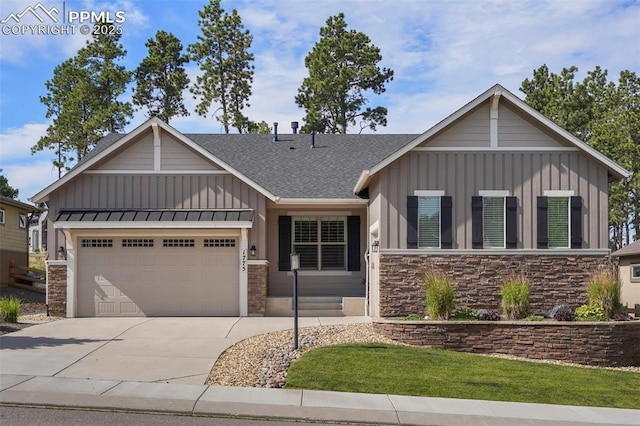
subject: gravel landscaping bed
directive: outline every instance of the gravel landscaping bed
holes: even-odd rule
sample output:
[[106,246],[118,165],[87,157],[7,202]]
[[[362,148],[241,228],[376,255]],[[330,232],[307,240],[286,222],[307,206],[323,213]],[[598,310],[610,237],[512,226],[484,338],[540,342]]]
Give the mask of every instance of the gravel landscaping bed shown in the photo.
[[21,314],[18,318],[18,323],[9,323],[0,321],[0,335],[18,331],[30,326],[44,322],[62,319],[58,317],[50,317],[46,315],[46,298],[44,294],[39,293],[23,289],[12,287],[0,287],[0,298],[13,296],[21,300]]
[[299,350],[293,350],[293,334],[292,330],[270,333],[252,337],[242,341],[231,347],[221,355],[210,373],[207,384],[225,386],[279,388],[285,385],[287,371],[290,365],[304,353],[311,349],[330,345],[359,342],[364,343],[372,343],[376,342],[393,344],[397,343],[374,332],[372,324],[345,324],[331,326],[309,327],[299,329]]

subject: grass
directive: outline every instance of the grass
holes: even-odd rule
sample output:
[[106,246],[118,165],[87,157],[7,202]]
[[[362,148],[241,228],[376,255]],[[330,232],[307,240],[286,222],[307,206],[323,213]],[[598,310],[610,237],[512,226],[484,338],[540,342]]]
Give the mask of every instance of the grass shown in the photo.
[[0,318],[5,322],[12,323],[16,323],[21,311],[21,300],[13,296],[12,296],[7,298],[0,298]]
[[351,392],[523,402],[571,405],[597,406],[640,409],[640,374],[630,372],[583,368],[503,359],[434,349],[380,344],[347,344],[320,348],[308,352],[289,367],[286,388],[297,388]]

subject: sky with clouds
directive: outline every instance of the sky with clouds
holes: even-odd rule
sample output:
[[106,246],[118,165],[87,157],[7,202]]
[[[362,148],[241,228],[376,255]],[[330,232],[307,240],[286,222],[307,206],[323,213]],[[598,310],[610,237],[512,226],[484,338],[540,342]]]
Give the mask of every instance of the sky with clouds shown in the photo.
[[[395,75],[383,96],[369,96],[372,105],[385,105],[388,109],[388,127],[378,129],[379,133],[422,133],[497,82],[518,96],[522,80],[532,76],[533,70],[544,64],[558,74],[563,67],[577,65],[579,80],[597,65],[608,70],[610,79],[616,79],[621,70],[640,72],[640,0],[487,0],[429,0],[222,0],[225,10],[237,9],[245,26],[254,36],[255,73],[248,117],[256,121],[279,122],[286,130],[290,121],[302,121],[305,112],[295,105],[294,98],[305,75],[304,58],[319,38],[319,30],[329,16],[344,12],[349,28],[366,33],[381,50],[383,60],[380,65],[394,69]],[[75,34],[14,34],[16,22],[12,19],[1,25],[0,42],[0,167],[12,186],[20,190],[20,199],[25,201],[57,178],[57,170],[52,167],[53,150],[31,155],[31,148],[45,132],[49,122],[39,98],[46,93],[45,82],[52,77],[55,66],[74,55],[88,38],[77,29]],[[196,41],[198,12],[209,0],[87,0],[39,0],[46,10],[56,7],[59,16],[70,11],[124,13],[122,42],[128,53],[122,64],[133,70],[147,54],[144,43],[159,30],[173,32],[185,46]],[[191,116],[173,119],[170,124],[184,133],[218,133],[223,131],[219,123],[195,114],[192,96],[187,92],[184,97]],[[1,0],[0,21],[37,5],[39,1]],[[144,111],[137,111],[127,129],[134,128],[146,119]],[[36,17],[24,15],[19,24],[38,24]],[[193,82],[198,72],[196,64],[188,64],[188,72]],[[122,99],[130,100],[133,92],[130,87]]]

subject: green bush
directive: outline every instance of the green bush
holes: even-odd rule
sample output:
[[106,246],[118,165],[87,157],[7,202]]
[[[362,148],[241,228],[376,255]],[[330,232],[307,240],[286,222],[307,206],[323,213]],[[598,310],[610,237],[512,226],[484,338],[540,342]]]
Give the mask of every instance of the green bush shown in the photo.
[[576,309],[576,319],[579,321],[607,321],[608,317],[604,313],[603,309],[597,305],[582,305]]
[[16,323],[17,319],[20,314],[21,306],[21,301],[13,296],[7,298],[0,298],[0,307],[1,317],[4,322],[12,323]]
[[505,318],[510,320],[526,318],[529,315],[530,303],[529,283],[522,277],[508,278],[503,284],[501,289],[502,303],[502,308]]
[[590,305],[595,305],[601,307],[604,315],[608,318],[613,317],[621,308],[620,295],[621,285],[616,271],[610,269],[600,271],[595,274],[587,285],[587,297]]
[[453,311],[454,305],[454,293],[453,288],[448,278],[443,273],[427,272],[424,279],[425,284],[426,302],[426,313],[429,319],[440,320],[444,320],[449,319]]
[[410,321],[417,321],[424,320],[424,316],[421,316],[417,314],[410,314],[406,316],[399,319],[401,320]]
[[525,321],[532,322],[543,321],[544,319],[544,317],[535,315],[531,315],[523,319]]
[[464,321],[468,321],[477,320],[478,311],[474,309],[467,307],[461,307],[463,308],[456,309],[451,318],[451,319],[455,320]]

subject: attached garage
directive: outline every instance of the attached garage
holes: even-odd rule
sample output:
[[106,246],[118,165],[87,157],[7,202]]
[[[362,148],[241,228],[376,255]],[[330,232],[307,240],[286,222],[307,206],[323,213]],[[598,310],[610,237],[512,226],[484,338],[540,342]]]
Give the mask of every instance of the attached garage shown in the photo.
[[237,316],[247,315],[247,231],[252,225],[253,212],[249,210],[158,211],[140,210],[63,210],[58,215],[55,227],[63,231],[66,238],[67,270],[67,316],[91,317],[98,316]]
[[82,237],[78,242],[78,259],[77,308],[79,317],[108,316],[239,316],[239,255],[237,240],[233,238],[152,237],[146,236],[142,238]]

